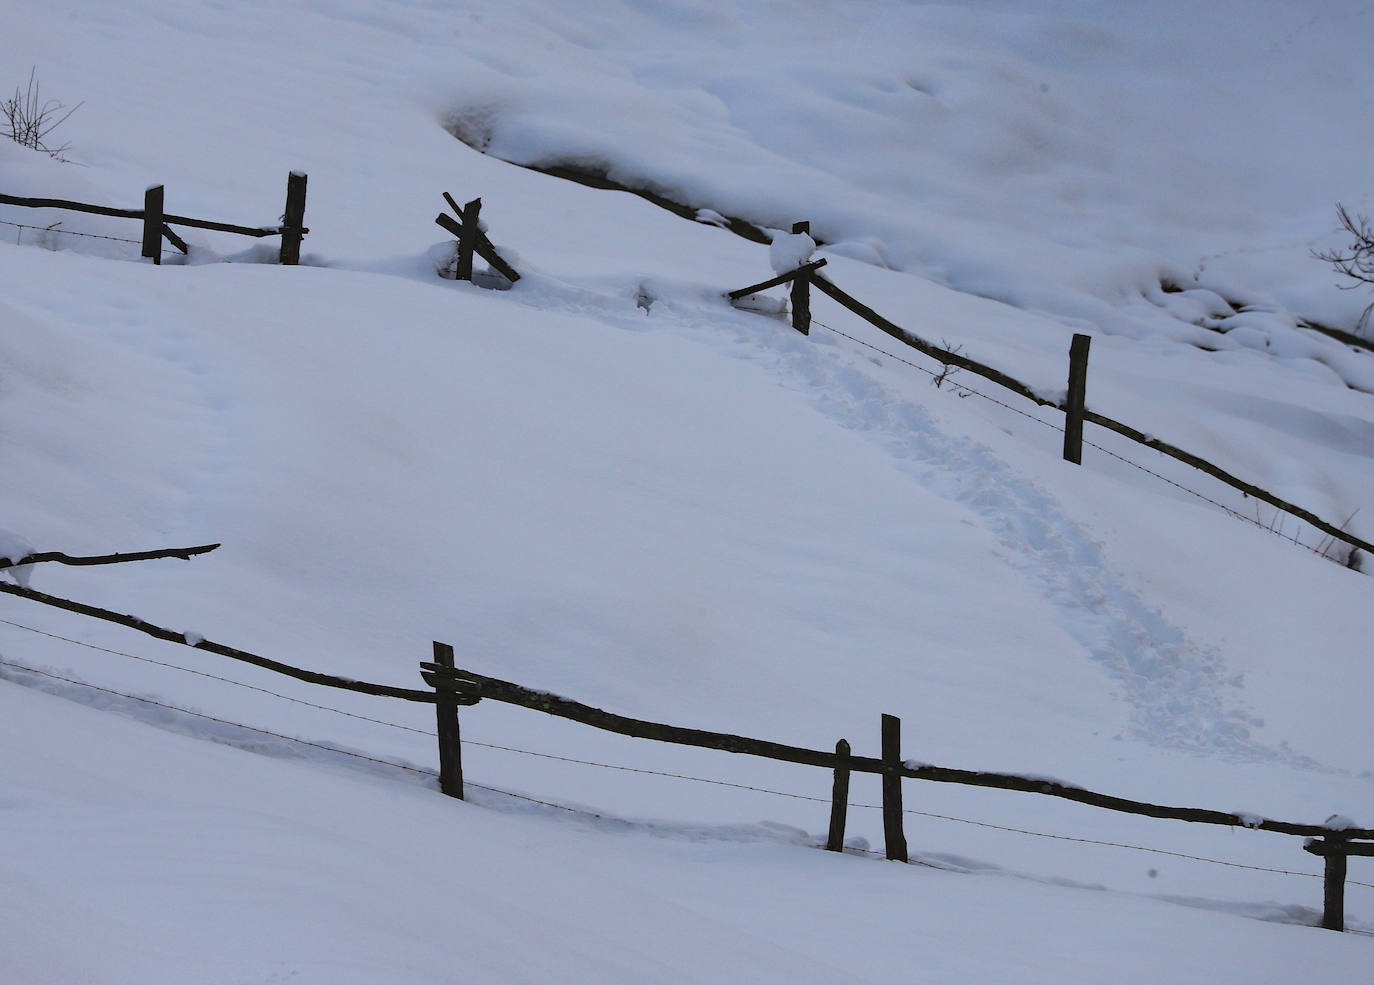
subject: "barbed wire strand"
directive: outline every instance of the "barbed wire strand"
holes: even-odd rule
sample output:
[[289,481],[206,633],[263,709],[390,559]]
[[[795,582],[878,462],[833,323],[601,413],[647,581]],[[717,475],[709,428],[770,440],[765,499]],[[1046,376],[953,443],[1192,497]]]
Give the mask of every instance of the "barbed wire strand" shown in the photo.
[[[23,229],[27,229],[60,235],[78,236],[138,245],[142,246],[142,241],[100,234],[96,234],[72,230],[58,229],[53,226],[42,227],[0,219],[1,224],[21,229],[20,237]],[[164,246],[160,251],[165,254],[172,254],[181,255],[180,251]]]
[[[1029,836],[1138,851],[1235,868],[1311,878],[1324,878],[1317,874],[1252,865],[1125,843],[1042,832],[905,808],[902,813]],[[465,738],[464,744],[539,758],[624,772],[690,781],[803,801],[829,804],[832,800],[751,785],[664,771],[606,763],[541,752]],[[433,732],[365,716],[310,702],[227,678],[63,637],[0,618],[1,623],[73,644],[232,684],[320,710],[431,737]],[[9,664],[34,673],[162,706],[215,721],[223,720],[89,684],[14,664]],[[479,788],[544,805],[597,817],[601,815],[474,783]],[[882,810],[882,805],[848,801],[848,808]],[[311,745],[317,744],[264,730],[259,730],[278,737]],[[413,768],[356,754],[361,758],[409,769]],[[1374,888],[1374,884],[1347,879],[1348,884]],[[318,746],[348,755],[356,755],[328,746]],[[246,728],[253,728],[234,722],[224,722]]]
[[[1084,439],[1083,444],[1141,471],[1207,503],[1238,519],[1322,557],[1327,557],[1322,551],[1300,540],[1296,534],[1290,536],[1258,519],[1240,512],[1200,492],[1088,439]],[[1061,426],[1047,421],[965,384],[945,377],[922,366],[813,318],[812,323],[826,329],[834,334],[919,371],[950,386],[952,390],[979,397],[1027,419],[1060,433],[1065,429]]]

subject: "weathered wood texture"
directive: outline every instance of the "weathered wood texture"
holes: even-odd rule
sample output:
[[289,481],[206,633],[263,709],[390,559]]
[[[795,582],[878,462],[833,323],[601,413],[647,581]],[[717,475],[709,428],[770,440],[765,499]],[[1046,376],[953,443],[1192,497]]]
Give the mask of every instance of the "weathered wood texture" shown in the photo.
[[163,224],[164,186],[156,185],[145,189],[143,216],[142,251],[141,255],[160,265],[161,261],[161,249]]
[[1374,856],[1374,844],[1351,842],[1336,834],[1331,834],[1326,838],[1308,841],[1304,846],[1305,852],[1324,857],[1324,903],[1322,928],[1344,932],[1344,889],[1347,876],[1349,856]]
[[124,626],[156,638],[205,651],[253,665],[309,683],[345,690],[424,703],[435,703],[436,697],[432,691],[409,689],[353,680],[297,667],[205,639],[190,643],[184,633],[158,626],[133,616],[50,595],[0,580],[0,592]]
[[[512,283],[520,279],[520,275],[497,253],[487,237],[478,229],[474,250],[487,261],[490,266]],[[459,221],[444,213],[439,213],[434,222],[461,240],[464,235],[463,226]]]
[[162,236],[184,255],[189,253],[189,247],[185,240],[183,239],[164,222],[162,229]]
[[846,763],[851,751],[849,742],[841,738],[836,745],[835,753],[837,762],[833,772],[832,803],[831,814],[827,842],[827,850],[834,852],[843,852],[850,781],[850,771]]
[[882,777],[882,807],[886,855],[887,860],[909,862],[907,845],[904,833],[902,797],[902,763],[900,753],[900,718],[885,714],[881,718],[881,746],[884,769]]
[[732,300],[737,300],[746,296],[776,287],[789,282],[804,272],[811,273],[828,264],[824,257],[765,281],[734,291],[729,292],[727,296]]
[[1074,334],[1071,344],[1067,394],[1065,406],[1066,413],[1063,458],[1074,464],[1082,464],[1083,425],[1088,361],[1091,337],[1081,334]]
[[[855,772],[883,774],[889,769],[882,759],[859,756],[838,757],[834,752],[814,750],[734,735],[678,727],[629,718],[542,691],[537,691],[461,668],[450,669],[434,664],[422,664],[426,682],[439,689],[450,689],[473,698],[484,698],[516,705],[629,736],[713,749],[834,769],[842,765]],[[1099,793],[1052,779],[956,769],[906,762],[897,770],[903,777],[1047,795],[1120,812],[1160,818],[1262,830],[1298,836],[1322,837],[1338,833],[1347,838],[1374,840],[1374,830],[1330,828],[1324,825],[1299,824],[1203,809],[1157,805]]]
[[463,229],[458,241],[457,279],[472,281],[473,263],[480,218],[481,199],[477,198],[464,204],[461,211],[461,218]]
[[[23,197],[0,194],[0,204],[34,208],[54,208],[84,213],[139,220],[144,218],[144,210],[120,209],[61,199]],[[164,213],[163,222],[182,226],[234,233],[259,238],[280,234],[280,226],[270,226],[250,227]]]
[[[440,786],[443,794],[460,799],[464,799],[461,753],[461,738],[457,703],[452,699],[451,691],[448,700],[441,694],[436,695],[436,731],[438,743]],[[451,645],[435,641],[433,645],[434,663],[450,669],[454,666],[454,652]]]
[[87,566],[112,564],[166,558],[174,558],[188,560],[192,557],[210,552],[221,546],[219,543],[194,547],[165,549],[141,552],[119,553],[97,556],[72,556],[62,552],[43,552],[31,554],[17,559],[0,558],[0,569],[27,564],[54,562],[72,566]]
[[[1374,554],[1374,545],[1267,491],[1244,481],[1206,460],[1089,409],[1083,409],[1082,420],[1109,429],[1135,442],[1183,462],[1246,494],[1303,520],[1319,530],[1342,542]],[[941,348],[898,326],[847,294],[822,275],[811,278],[815,286],[847,308],[889,335],[946,365],[955,366],[985,378],[1039,405],[1066,411],[1066,406],[1044,398],[1020,381],[967,357]]]
[[1116,432],[1129,439],[1189,465],[1250,496],[1306,521],[1315,528],[1345,543],[1374,554],[1374,545],[1324,520],[1307,510],[1290,503],[1259,487],[1240,479],[1210,462],[1122,423],[1088,409],[1083,412],[1084,420]]
[[299,265],[303,237],[308,231],[304,225],[308,176],[304,173],[293,171],[289,173],[286,200],[282,223],[279,262],[284,265]]

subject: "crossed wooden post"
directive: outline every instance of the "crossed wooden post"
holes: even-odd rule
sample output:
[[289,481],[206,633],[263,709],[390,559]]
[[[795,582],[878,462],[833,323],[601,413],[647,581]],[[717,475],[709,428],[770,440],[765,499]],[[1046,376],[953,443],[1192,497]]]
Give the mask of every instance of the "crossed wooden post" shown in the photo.
[[498,254],[493,245],[481,228],[478,221],[481,207],[481,199],[477,198],[460,207],[451,195],[445,191],[443,197],[458,218],[441,212],[435,219],[436,223],[458,239],[458,257],[455,279],[473,281],[473,253],[481,256],[497,272],[513,284],[520,279],[520,275]]

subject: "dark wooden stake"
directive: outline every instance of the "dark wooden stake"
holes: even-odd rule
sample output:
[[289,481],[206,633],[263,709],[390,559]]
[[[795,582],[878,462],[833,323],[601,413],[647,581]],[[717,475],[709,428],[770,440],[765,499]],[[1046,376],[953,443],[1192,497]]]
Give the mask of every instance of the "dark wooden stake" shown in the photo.
[[1322,928],[1344,932],[1344,886],[1347,874],[1348,857],[1343,853],[1332,853],[1325,857],[1324,905]]
[[289,173],[286,202],[281,229],[280,264],[285,265],[299,265],[303,237],[307,231],[304,225],[307,184],[307,175],[301,172],[293,171]]
[[461,210],[462,230],[458,240],[458,255],[455,279],[468,281],[472,281],[474,251],[476,246],[481,206],[481,199],[477,198],[465,204]]
[[[809,271],[799,270],[792,282],[790,290],[790,297],[792,312],[792,326],[803,335],[808,335],[811,322],[810,291],[811,276]],[[792,229],[793,234],[810,234],[810,225],[808,221],[794,222]]]
[[840,763],[834,770],[831,814],[827,845],[827,850],[834,852],[842,852],[847,818],[847,804],[849,792],[850,770],[844,762],[850,755],[850,744],[841,738],[836,745],[836,756]]
[[142,256],[151,259],[156,264],[160,264],[162,235],[164,224],[164,185],[156,185],[146,188],[143,213]]
[[[444,700],[441,691],[440,700],[436,702],[436,718],[440,771],[440,786],[444,794],[462,800],[464,796],[461,757],[460,731],[457,702]],[[434,662],[446,668],[454,667],[454,652],[451,645],[435,641],[433,645]]]
[[1082,334],[1075,334],[1071,343],[1070,362],[1066,403],[1066,417],[1063,458],[1073,464],[1082,464],[1082,443],[1088,358],[1091,338]]
[[906,840],[904,835],[901,781],[900,734],[900,719],[894,716],[883,714],[881,728],[881,757],[885,768],[882,778],[883,819],[887,859],[905,862],[909,860]]

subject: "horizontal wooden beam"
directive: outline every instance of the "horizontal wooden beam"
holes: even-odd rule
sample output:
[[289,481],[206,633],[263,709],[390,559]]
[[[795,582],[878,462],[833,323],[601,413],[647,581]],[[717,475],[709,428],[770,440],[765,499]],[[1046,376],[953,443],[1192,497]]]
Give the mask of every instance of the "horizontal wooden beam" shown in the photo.
[[823,276],[818,275],[812,279],[815,286],[852,312],[892,337],[946,365],[960,368],[992,381],[1039,405],[1063,410],[1062,405],[1039,396],[1023,383],[993,368],[957,353],[939,347],[890,321],[839,288]]
[[1305,851],[1314,855],[1323,856],[1374,856],[1374,843],[1347,842],[1338,837],[1339,832],[1328,832],[1327,837],[1322,839],[1310,841],[1303,846]]
[[[830,751],[813,750],[735,735],[684,728],[625,717],[542,691],[537,691],[464,669],[423,662],[426,681],[439,690],[513,704],[624,735],[834,769],[841,766],[857,772],[883,774],[890,770],[881,759],[858,756],[841,757]],[[1152,804],[1099,793],[1051,779],[954,769],[906,762],[898,770],[903,777],[1041,794],[1114,811],[1168,819],[1254,829],[1307,837],[1342,836],[1352,838],[1374,838],[1374,831],[1350,829],[1338,831],[1319,825],[1298,824],[1198,808],[1184,808]]]
[[193,643],[188,640],[185,633],[158,626],[133,616],[53,596],[20,586],[0,581],[0,592],[121,625],[165,641],[188,646],[256,666],[309,683],[338,689],[423,703],[436,703],[435,692],[363,682],[301,668],[201,638]]
[[[142,220],[144,216],[143,210],[129,210],[59,199],[22,197],[0,194],[0,204],[34,208],[54,208],[83,213]],[[280,234],[280,226],[250,227],[176,215],[166,214],[162,217],[165,223],[237,234],[260,238]]]
[[795,269],[779,275],[769,280],[744,288],[735,291],[729,292],[728,297],[732,300],[737,300],[743,297],[779,286],[792,281],[801,274],[815,271],[826,265],[828,260],[822,258],[803,265]]
[[71,556],[61,552],[47,552],[31,554],[17,559],[0,558],[0,569],[22,565],[49,562],[53,562],[74,566],[104,565],[164,558],[176,558],[184,560],[213,551],[222,545],[212,544],[195,547],[165,549],[141,552],[120,553],[98,556]]
[[1253,484],[1240,479],[1210,462],[1122,423],[1090,410],[1084,410],[1082,419],[1117,433],[1129,439],[1189,465],[1252,497],[1299,518],[1325,533],[1340,541],[1374,554],[1374,545],[1326,521],[1309,511],[1287,501]]

